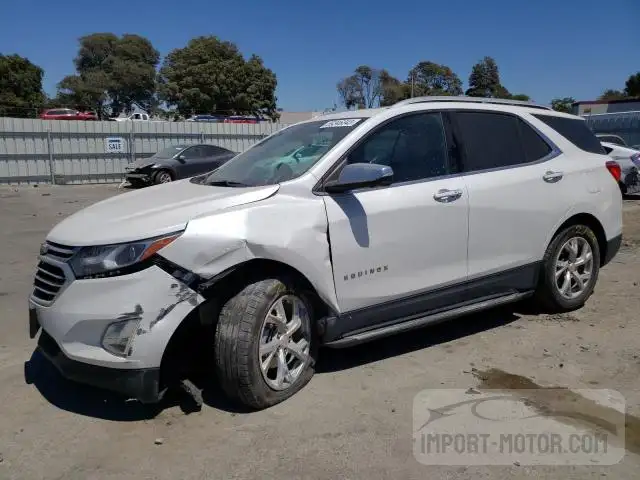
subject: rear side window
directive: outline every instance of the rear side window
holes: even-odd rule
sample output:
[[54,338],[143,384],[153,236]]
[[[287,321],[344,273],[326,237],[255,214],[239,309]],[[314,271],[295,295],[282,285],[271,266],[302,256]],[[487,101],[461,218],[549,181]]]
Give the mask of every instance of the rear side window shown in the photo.
[[528,161],[524,153],[523,147],[520,141],[518,118],[514,116],[497,113],[473,112],[454,112],[451,119],[457,130],[465,150],[465,155],[463,161],[463,172],[470,172],[517,165]]
[[579,148],[590,153],[605,154],[604,150],[600,142],[593,132],[589,128],[584,120],[545,115],[537,114],[533,114],[536,118],[542,121]]
[[518,119],[521,140],[525,155],[526,162],[534,162],[542,159],[551,153],[552,149],[544,139],[528,124],[521,119]]
[[604,149],[607,154],[610,154],[613,150],[614,149],[609,147],[603,146]]

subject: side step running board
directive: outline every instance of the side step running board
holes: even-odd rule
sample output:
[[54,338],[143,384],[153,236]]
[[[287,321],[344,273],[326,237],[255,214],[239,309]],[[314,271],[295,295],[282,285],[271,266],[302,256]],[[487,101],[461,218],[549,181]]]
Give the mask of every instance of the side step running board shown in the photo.
[[383,337],[389,336],[430,325],[438,323],[457,317],[506,304],[515,302],[532,295],[532,291],[531,292],[515,293],[474,303],[449,310],[382,327],[365,332],[352,334],[325,344],[324,346],[335,348],[344,348],[349,347]]

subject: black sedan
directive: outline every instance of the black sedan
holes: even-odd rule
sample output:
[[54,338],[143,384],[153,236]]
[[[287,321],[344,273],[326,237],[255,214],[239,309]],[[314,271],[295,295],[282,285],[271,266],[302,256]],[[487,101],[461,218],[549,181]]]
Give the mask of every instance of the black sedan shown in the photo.
[[125,171],[126,181],[133,186],[167,183],[179,179],[188,178],[215,170],[230,159],[234,157],[237,153],[216,145],[201,144],[183,145],[175,145],[160,151],[150,157],[138,160],[126,166]]

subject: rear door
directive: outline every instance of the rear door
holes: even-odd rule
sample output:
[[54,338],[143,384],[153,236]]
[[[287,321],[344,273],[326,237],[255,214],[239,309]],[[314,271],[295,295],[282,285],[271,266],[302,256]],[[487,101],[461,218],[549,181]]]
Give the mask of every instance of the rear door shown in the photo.
[[[469,196],[469,230],[468,271],[470,280],[479,280],[480,289],[472,293],[479,296],[505,293],[513,287],[529,288],[534,280],[536,265],[542,258],[548,237],[573,202],[570,197],[576,178],[572,173],[576,168],[567,164],[564,157],[555,146],[527,121],[515,114],[485,111],[461,110],[450,113],[452,124],[462,146],[462,169]],[[487,276],[497,274],[491,280]]]
[[474,296],[503,294],[515,287],[525,289],[533,287],[537,264],[542,258],[548,237],[571,205],[570,185],[574,180],[569,167],[555,146],[527,121],[516,114],[484,111],[460,110],[451,113],[452,124],[462,144],[462,169],[469,196],[469,280],[476,280],[479,289],[473,292]]

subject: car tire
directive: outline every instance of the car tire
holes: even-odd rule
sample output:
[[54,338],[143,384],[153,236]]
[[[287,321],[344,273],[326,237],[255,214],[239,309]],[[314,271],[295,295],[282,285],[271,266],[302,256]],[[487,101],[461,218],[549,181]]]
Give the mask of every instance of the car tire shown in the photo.
[[534,298],[550,313],[559,313],[571,311],[582,307],[593,292],[598,278],[600,263],[600,251],[597,239],[593,231],[585,225],[574,225],[568,227],[555,236],[548,246],[543,259],[538,286]]
[[153,183],[157,185],[160,184],[168,183],[173,182],[174,178],[172,174],[169,170],[160,170],[156,172],[155,172],[153,176]]
[[[223,391],[232,399],[254,409],[263,409],[281,402],[291,397],[308,383],[314,374],[318,343],[313,330],[313,304],[310,297],[299,289],[290,278],[269,278],[249,284],[222,306],[216,327],[214,348],[216,373]],[[299,325],[295,329],[296,323],[293,310],[298,311]]]

